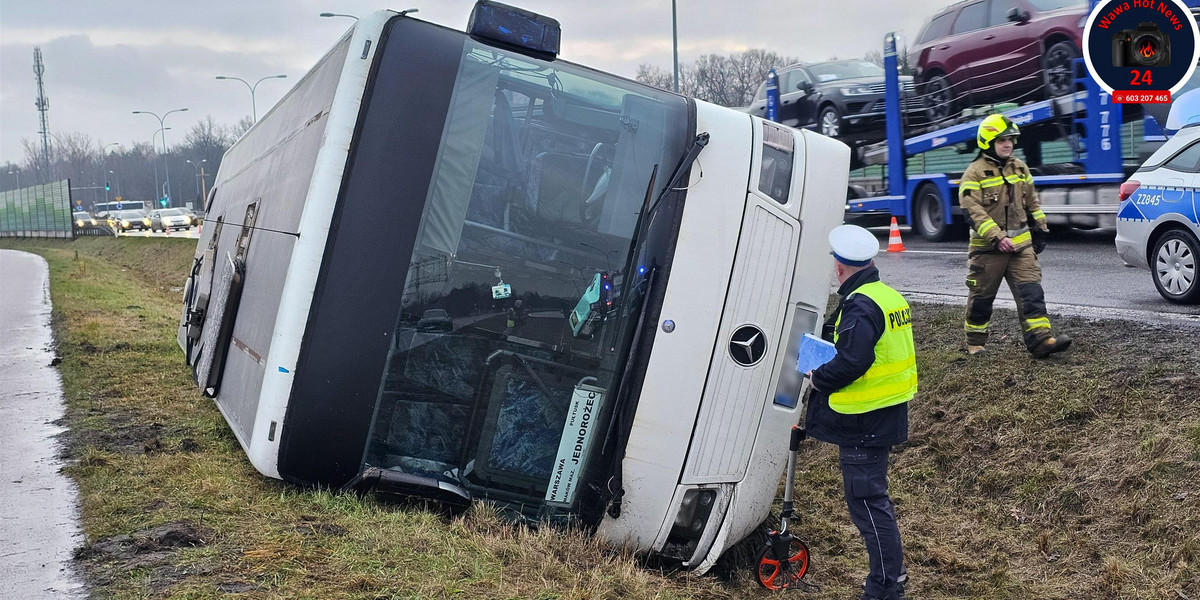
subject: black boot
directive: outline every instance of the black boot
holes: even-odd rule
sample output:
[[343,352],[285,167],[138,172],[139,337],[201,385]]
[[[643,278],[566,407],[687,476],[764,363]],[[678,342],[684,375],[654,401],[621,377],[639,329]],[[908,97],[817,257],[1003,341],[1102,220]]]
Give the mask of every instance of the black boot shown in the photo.
[[1070,347],[1072,340],[1068,335],[1062,334],[1044,340],[1039,344],[1030,350],[1034,357],[1040,359],[1049,357],[1052,354],[1064,351]]

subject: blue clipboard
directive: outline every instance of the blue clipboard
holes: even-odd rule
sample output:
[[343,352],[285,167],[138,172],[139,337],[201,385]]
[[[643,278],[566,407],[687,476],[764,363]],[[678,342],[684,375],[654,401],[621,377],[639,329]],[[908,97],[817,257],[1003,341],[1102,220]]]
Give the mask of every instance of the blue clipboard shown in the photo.
[[811,334],[804,333],[799,346],[797,369],[799,373],[806,373],[816,369],[832,360],[838,354],[834,345]]

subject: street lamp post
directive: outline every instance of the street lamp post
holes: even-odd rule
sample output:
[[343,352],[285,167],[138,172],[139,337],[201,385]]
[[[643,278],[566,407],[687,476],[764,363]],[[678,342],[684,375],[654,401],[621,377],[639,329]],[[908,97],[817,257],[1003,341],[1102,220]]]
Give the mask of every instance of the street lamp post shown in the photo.
[[17,185],[17,190],[19,190],[21,186],[20,187],[19,176],[19,172],[17,171],[9,171],[8,174],[13,175],[15,176]]
[[677,21],[676,0],[672,0],[672,24],[673,68],[673,92],[679,93],[679,77],[678,54],[677,29]]
[[175,112],[183,112],[189,109],[185,108],[175,109],[164,113],[161,117],[155,113],[148,111],[133,111],[133,114],[148,114],[155,117],[160,122],[160,132],[162,132],[162,138],[164,153],[164,169],[166,181],[166,186],[165,195],[168,200],[168,204],[172,204],[171,199],[171,189],[169,173],[169,163],[167,145],[165,138],[165,129],[164,122],[166,117]]
[[[111,146],[120,146],[120,143],[115,142],[104,145],[102,149],[102,153],[105,157],[105,161],[107,164],[107,156],[108,158],[107,148]],[[107,178],[105,178],[105,204],[107,205],[109,201],[109,187]],[[110,174],[113,171],[109,171]]]
[[255,124],[257,120],[256,111],[256,104],[255,93],[258,84],[268,79],[279,79],[286,78],[286,75],[280,74],[264,77],[260,79],[252,85],[241,78],[225,76],[216,76],[216,80],[234,80],[239,81],[246,85],[250,89],[252,100],[252,118]]
[[337,13],[327,12],[323,12],[318,15],[325,18],[334,17],[345,17],[357,20],[359,18],[353,15]]
[[121,198],[122,195],[121,190],[121,186],[119,176],[120,175],[113,170],[109,170],[108,173],[115,176],[116,182],[116,195]]
[[[154,160],[153,164],[155,175],[155,182],[154,193],[158,198],[162,193],[162,189],[160,185],[159,174],[157,167],[158,165],[158,160]],[[152,150],[158,155],[157,143],[155,140],[157,136],[161,133],[165,134],[165,130],[169,130],[172,128],[166,128],[163,130],[156,130],[152,135]]]
[[[207,162],[207,159],[201,159],[198,163],[188,159],[186,162],[193,165],[195,171],[196,191],[197,197],[200,197],[200,167],[199,165]],[[201,202],[203,202],[203,198],[201,197]]]

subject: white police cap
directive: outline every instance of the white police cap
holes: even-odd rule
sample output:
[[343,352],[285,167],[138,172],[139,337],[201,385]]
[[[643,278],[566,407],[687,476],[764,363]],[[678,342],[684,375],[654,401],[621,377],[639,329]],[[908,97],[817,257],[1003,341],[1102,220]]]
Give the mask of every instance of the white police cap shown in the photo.
[[860,226],[852,225],[840,225],[830,232],[828,239],[835,258],[840,262],[852,266],[864,266],[879,253],[879,243],[873,234]]

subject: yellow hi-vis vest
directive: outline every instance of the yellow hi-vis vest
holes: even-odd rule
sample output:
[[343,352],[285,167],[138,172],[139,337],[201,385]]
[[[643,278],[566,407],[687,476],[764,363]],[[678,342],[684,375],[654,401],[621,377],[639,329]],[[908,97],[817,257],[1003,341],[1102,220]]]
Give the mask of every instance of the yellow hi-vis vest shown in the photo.
[[[864,375],[844,388],[830,395],[829,404],[834,411],[844,414],[860,414],[905,402],[914,397],[918,387],[915,347],[912,331],[910,306],[902,295],[882,282],[872,282],[861,286],[850,295],[859,294],[870,298],[884,313],[885,330],[875,346],[875,360]],[[835,327],[840,326],[841,314],[839,314]],[[834,340],[836,344],[838,336],[835,329]]]

